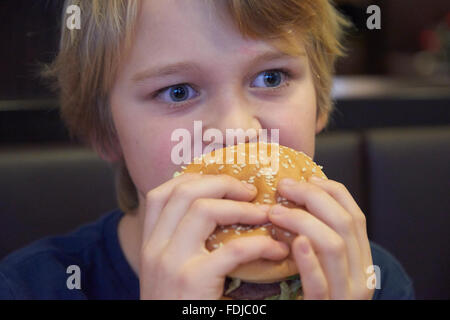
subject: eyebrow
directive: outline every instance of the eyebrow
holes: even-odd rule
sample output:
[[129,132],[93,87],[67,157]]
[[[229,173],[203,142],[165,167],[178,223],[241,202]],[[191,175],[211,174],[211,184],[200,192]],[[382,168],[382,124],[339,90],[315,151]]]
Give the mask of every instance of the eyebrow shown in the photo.
[[[158,78],[185,72],[199,71],[200,69],[198,65],[192,62],[179,62],[171,64],[162,67],[154,68],[150,68],[139,72],[135,74],[132,78],[132,82],[141,82],[148,79],[154,78]],[[281,52],[277,52],[269,51],[258,55],[251,60],[251,65],[256,65],[261,63],[273,60],[284,59],[291,59],[299,57],[298,56],[294,56]],[[303,52],[298,55],[301,56],[305,56],[307,55]]]

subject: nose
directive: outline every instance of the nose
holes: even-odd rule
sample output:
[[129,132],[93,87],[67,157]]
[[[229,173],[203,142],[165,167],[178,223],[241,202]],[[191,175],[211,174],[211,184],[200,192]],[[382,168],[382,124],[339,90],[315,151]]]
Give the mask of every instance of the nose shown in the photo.
[[216,99],[214,106],[211,110],[213,110],[208,122],[205,125],[204,132],[209,129],[215,129],[221,132],[223,139],[223,147],[234,145],[240,142],[250,142],[253,138],[255,142],[259,138],[260,130],[263,128],[254,108],[244,99],[233,98],[235,99],[223,99],[219,101]]

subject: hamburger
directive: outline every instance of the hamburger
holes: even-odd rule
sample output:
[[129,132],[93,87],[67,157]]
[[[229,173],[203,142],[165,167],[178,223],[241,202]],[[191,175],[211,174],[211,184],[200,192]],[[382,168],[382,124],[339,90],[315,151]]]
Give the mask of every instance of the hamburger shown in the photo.
[[[194,162],[186,166],[182,166],[182,172],[175,172],[174,176],[179,174],[196,172],[202,174],[227,174],[245,182],[253,184],[257,189],[257,194],[251,203],[274,205],[278,203],[289,208],[305,208],[294,203],[279,195],[277,191],[278,182],[284,178],[306,181],[310,176],[315,175],[326,179],[321,166],[317,165],[309,156],[304,153],[279,144],[260,142],[249,142],[214,150],[194,159]],[[270,299],[302,299],[301,280],[292,253],[290,253],[285,259],[280,261],[274,261],[266,259],[259,259],[238,266],[226,277],[223,295],[222,299],[247,299],[251,300]],[[267,223],[263,225],[246,225],[238,224],[226,226],[218,226],[206,241],[205,246],[209,251],[216,250],[229,241],[238,238],[259,235],[271,237],[276,240],[285,242],[290,246],[296,235],[282,228]]]

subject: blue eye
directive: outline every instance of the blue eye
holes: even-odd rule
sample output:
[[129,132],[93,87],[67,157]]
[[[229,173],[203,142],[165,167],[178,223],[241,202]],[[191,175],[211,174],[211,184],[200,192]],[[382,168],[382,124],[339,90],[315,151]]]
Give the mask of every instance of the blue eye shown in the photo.
[[180,85],[175,85],[161,90],[158,94],[164,102],[171,103],[183,102],[196,96],[196,91],[190,86],[186,84],[178,84]]
[[285,79],[287,75],[286,72],[281,71],[277,70],[269,70],[263,72],[259,74],[252,84],[252,86],[259,87],[270,87],[268,88],[278,87],[281,83]]

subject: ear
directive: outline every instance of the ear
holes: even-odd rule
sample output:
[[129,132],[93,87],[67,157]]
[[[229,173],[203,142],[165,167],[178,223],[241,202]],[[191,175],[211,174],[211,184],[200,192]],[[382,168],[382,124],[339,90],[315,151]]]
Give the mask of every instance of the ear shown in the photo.
[[328,113],[322,113],[317,119],[316,125],[316,129],[315,131],[316,135],[320,133],[325,127],[327,123],[329,115]]

